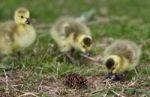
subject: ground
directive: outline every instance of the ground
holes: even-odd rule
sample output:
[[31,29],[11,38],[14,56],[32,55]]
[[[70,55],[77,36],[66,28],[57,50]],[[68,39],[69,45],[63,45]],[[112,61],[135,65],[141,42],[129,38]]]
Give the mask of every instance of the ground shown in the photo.
[[[13,18],[13,13],[15,9],[22,6],[26,7],[31,11],[31,15],[33,19],[33,23],[37,31],[38,36],[36,42],[30,47],[23,51],[21,57],[16,58],[9,56],[5,57],[2,62],[0,66],[0,97],[65,97],[132,97],[150,97],[150,31],[150,17],[150,0],[90,0],[31,0],[15,0],[1,0],[0,7],[0,22],[6,21]],[[88,26],[89,26],[92,32],[94,43],[93,48],[91,52],[95,55],[101,55],[106,46],[111,42],[116,39],[128,39],[133,41],[142,46],[142,55],[139,66],[136,69],[136,73],[134,70],[131,74],[132,76],[128,80],[122,81],[117,82],[103,81],[105,75],[105,71],[102,66],[102,64],[93,63],[89,61],[79,66],[72,64],[62,57],[58,51],[55,47],[55,43],[51,38],[49,34],[49,30],[51,26],[58,18],[66,15],[75,16],[79,16],[85,12],[87,12],[92,9],[96,10],[96,14],[94,19],[88,22]],[[87,78],[87,82],[88,88],[84,89],[73,89],[66,87],[62,83],[64,76],[69,73],[78,73],[86,78]]]

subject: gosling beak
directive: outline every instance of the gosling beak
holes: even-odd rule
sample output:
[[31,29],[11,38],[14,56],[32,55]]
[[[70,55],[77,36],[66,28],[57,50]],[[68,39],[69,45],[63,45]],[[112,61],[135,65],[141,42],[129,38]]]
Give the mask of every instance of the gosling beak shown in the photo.
[[31,24],[32,21],[31,18],[27,18],[26,20],[26,24]]
[[106,75],[105,79],[111,79],[113,75],[112,72],[110,72]]
[[92,55],[88,52],[86,52],[85,55],[90,56]]
[[90,56],[91,54],[86,50],[83,54],[83,55]]

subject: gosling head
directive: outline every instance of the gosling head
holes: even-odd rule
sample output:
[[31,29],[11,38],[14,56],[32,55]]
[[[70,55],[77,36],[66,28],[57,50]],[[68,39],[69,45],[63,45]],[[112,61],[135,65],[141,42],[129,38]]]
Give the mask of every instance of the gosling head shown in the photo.
[[110,55],[112,56],[108,56],[105,61],[104,63],[106,67],[109,72],[113,72],[118,66],[119,65],[120,65],[122,60],[121,57],[120,57],[117,55]]
[[81,52],[86,53],[91,49],[92,41],[92,40],[91,36],[87,35],[79,35],[77,39],[77,44],[78,48]]
[[14,18],[16,23],[19,24],[31,24],[31,22],[30,13],[28,9],[24,8],[20,8],[16,10],[15,13]]

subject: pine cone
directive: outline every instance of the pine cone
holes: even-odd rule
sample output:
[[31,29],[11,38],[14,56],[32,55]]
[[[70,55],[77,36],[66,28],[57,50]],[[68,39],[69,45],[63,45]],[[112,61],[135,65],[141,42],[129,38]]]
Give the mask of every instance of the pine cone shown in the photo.
[[71,74],[66,75],[64,80],[63,83],[64,85],[69,87],[72,88],[76,88],[80,89],[88,87],[87,86],[87,79],[79,74],[75,73],[71,73]]

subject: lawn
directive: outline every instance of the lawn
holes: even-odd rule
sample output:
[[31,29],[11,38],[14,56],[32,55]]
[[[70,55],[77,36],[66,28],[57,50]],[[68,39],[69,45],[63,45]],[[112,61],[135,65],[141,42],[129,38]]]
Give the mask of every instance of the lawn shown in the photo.
[[[65,97],[132,97],[150,97],[150,17],[150,0],[89,0],[31,0],[1,0],[0,7],[0,20],[1,22],[13,19],[13,14],[15,9],[22,6],[28,8],[31,12],[31,16],[33,19],[33,24],[37,30],[38,35],[35,43],[24,51],[22,52],[23,54],[18,58],[10,56],[5,57],[2,61],[0,67],[0,97]],[[92,9],[96,10],[95,18],[87,23],[89,27],[90,27],[94,41],[94,45],[91,51],[93,55],[101,55],[105,47],[101,45],[106,45],[116,39],[128,39],[133,41],[142,46],[142,54],[139,66],[136,69],[137,73],[132,72],[132,77],[127,80],[123,81],[115,82],[103,82],[102,80],[105,75],[102,64],[93,63],[89,61],[88,62],[84,62],[79,66],[72,64],[61,55],[58,51],[52,38],[50,37],[49,32],[51,26],[59,17],[66,16],[79,16],[84,13],[89,11]],[[64,86],[62,83],[63,80],[68,73],[78,73],[87,79],[88,83],[88,88],[84,89],[72,89]],[[125,20],[120,18],[125,17]]]

